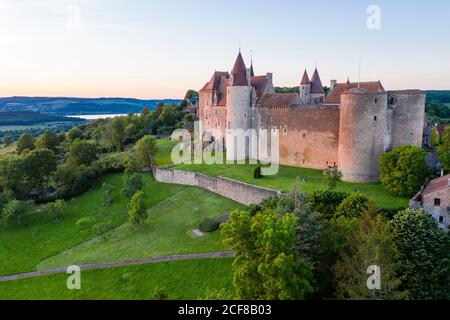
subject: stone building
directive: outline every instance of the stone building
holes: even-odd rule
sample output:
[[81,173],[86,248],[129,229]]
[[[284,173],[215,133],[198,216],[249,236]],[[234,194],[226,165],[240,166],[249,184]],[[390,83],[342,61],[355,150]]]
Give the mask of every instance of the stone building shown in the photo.
[[338,166],[344,175],[344,180],[358,182],[370,182],[377,181],[379,177],[377,162],[381,154],[398,146],[406,144],[421,147],[423,138],[423,128],[425,116],[425,93],[418,90],[386,91],[380,81],[355,83],[349,82],[340,83],[332,79],[329,92],[326,96],[317,67],[310,80],[306,69],[301,79],[298,93],[275,93],[272,73],[258,76],[254,73],[253,62],[248,69],[240,52],[231,72],[215,72],[199,93],[199,117],[204,129],[211,132],[216,143],[224,143],[229,154],[230,144],[229,129],[278,129],[280,133],[280,162],[284,165],[318,169],[324,169],[331,166]]
[[415,209],[422,208],[433,216],[442,228],[448,229],[450,222],[450,174],[434,180],[433,180],[420,192],[410,201],[410,208]]

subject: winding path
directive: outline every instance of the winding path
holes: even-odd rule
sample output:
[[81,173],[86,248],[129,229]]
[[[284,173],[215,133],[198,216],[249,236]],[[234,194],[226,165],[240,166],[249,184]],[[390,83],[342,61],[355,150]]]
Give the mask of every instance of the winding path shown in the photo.
[[[125,260],[116,262],[82,265],[79,266],[81,270],[89,270],[113,268],[118,267],[134,265],[141,265],[162,262],[205,259],[224,258],[230,258],[236,255],[232,252],[214,252],[212,253],[208,253],[188,254],[182,255],[162,256],[158,257],[137,259]],[[0,282],[12,281],[17,280],[62,273],[66,273],[67,269],[66,267],[62,268],[58,268],[38,271],[20,274],[5,276],[0,277]]]

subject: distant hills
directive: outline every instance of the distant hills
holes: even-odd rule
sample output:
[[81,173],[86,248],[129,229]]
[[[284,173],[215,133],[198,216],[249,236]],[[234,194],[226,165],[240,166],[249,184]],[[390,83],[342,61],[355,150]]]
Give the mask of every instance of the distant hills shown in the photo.
[[33,111],[26,110],[24,111],[0,111],[0,126],[31,126],[36,124],[47,123],[61,122],[80,123],[84,122],[82,119],[65,117],[61,115],[53,114],[49,114],[41,113]]
[[31,111],[66,116],[66,115],[101,114],[124,114],[141,112],[144,106],[154,110],[159,102],[163,102],[167,104],[179,103],[183,100],[170,99],[164,100],[142,100],[130,98],[80,98],[54,97],[8,97],[6,98],[0,98],[0,111]]

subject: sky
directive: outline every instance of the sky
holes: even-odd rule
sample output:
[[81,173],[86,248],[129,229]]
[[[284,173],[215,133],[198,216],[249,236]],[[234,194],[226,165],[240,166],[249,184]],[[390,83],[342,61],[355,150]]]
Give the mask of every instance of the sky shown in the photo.
[[381,80],[386,89],[450,89],[450,1],[384,0],[309,1],[297,0],[36,0],[0,0],[0,96],[132,97],[145,99],[182,98],[188,89],[198,90],[208,81],[215,70],[226,71],[231,69],[240,48],[248,65],[253,54],[254,67],[257,74],[274,73],[275,86],[297,86],[306,67],[310,75],[317,64],[324,85],[328,85],[331,79],[358,81]]

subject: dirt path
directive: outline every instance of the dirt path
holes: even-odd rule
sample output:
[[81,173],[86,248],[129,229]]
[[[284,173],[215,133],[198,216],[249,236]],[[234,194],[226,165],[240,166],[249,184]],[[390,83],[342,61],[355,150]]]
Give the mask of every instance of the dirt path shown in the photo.
[[[226,258],[230,258],[235,256],[235,254],[231,252],[215,252],[213,253],[204,253],[180,255],[164,256],[149,258],[125,260],[123,261],[96,264],[84,265],[79,266],[81,270],[90,270],[111,268],[134,265],[139,265],[150,264],[160,262],[203,259]],[[49,275],[61,273],[66,273],[67,267],[62,268],[58,268],[38,271],[14,275],[4,276],[0,277],[0,282],[3,282]]]

